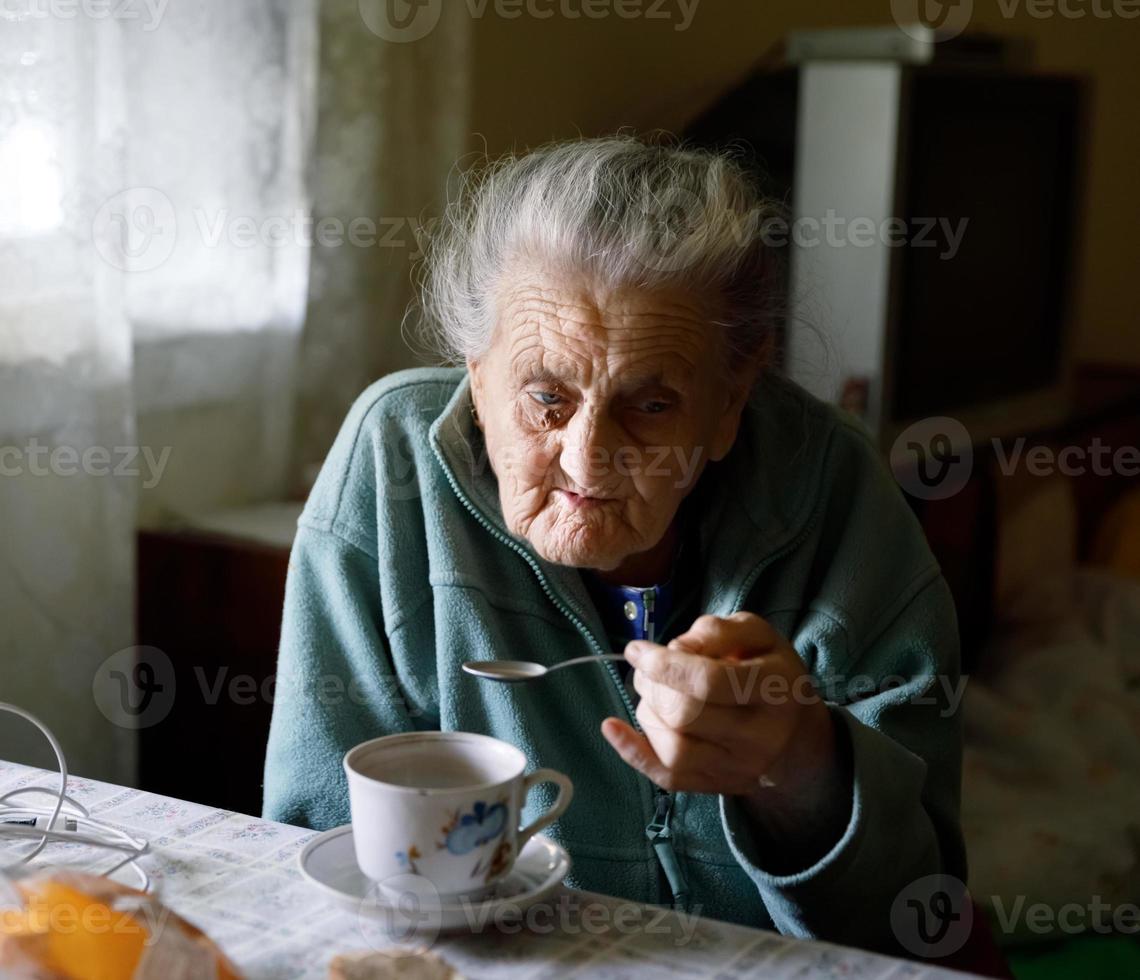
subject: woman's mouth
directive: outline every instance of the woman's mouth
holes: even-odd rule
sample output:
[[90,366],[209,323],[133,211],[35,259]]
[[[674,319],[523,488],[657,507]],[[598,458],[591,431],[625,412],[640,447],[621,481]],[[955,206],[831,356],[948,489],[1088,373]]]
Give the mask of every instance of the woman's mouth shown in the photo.
[[564,502],[574,509],[587,509],[614,502],[616,498],[583,495],[559,488],[556,492],[560,495]]

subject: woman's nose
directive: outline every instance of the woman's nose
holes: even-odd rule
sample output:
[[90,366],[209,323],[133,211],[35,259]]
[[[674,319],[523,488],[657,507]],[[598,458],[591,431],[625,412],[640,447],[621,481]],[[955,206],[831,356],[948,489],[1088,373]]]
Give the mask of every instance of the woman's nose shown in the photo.
[[608,421],[601,413],[589,411],[578,411],[566,427],[560,462],[562,470],[583,489],[598,490],[612,485],[614,481],[614,460],[620,445],[620,437],[617,427]]

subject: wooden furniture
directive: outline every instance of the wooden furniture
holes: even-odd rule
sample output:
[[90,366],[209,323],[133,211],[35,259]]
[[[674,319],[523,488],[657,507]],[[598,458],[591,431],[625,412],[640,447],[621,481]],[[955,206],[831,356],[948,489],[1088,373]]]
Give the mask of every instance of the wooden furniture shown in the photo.
[[139,780],[142,789],[246,813],[261,813],[264,756],[272,707],[273,688],[291,534],[242,536],[240,520],[234,528],[216,524],[166,531],[141,531],[138,537],[138,645],[157,647],[173,662],[176,695],[170,713],[157,724],[139,731]]

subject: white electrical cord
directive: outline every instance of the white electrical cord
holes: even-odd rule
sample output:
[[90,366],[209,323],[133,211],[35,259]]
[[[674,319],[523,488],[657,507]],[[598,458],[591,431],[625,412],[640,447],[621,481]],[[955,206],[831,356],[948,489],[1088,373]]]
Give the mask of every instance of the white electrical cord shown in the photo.
[[[113,866],[101,872],[101,876],[109,876],[128,864],[138,877],[143,891],[150,891],[150,876],[136,861],[150,848],[147,840],[134,837],[119,829],[92,818],[86,808],[66,794],[68,776],[65,756],[59,743],[48,727],[32,714],[12,704],[0,702],[0,710],[14,714],[30,722],[45,736],[55,754],[60,777],[58,791],[42,787],[24,787],[0,796],[0,837],[39,838],[37,844],[11,864],[0,867],[0,875],[12,872],[26,865],[37,856],[52,842],[82,844],[123,855]],[[54,807],[40,807],[15,805],[11,802],[17,797],[30,794],[54,797]]]

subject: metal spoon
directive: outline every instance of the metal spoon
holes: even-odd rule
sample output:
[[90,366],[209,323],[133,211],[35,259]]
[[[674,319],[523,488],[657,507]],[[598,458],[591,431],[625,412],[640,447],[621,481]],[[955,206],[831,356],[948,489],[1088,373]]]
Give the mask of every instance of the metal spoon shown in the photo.
[[470,661],[463,663],[462,668],[466,673],[482,679],[508,683],[518,683],[538,679],[563,668],[585,663],[612,660],[625,660],[624,654],[611,653],[609,654],[586,656],[563,661],[548,667],[537,663],[525,661]]

